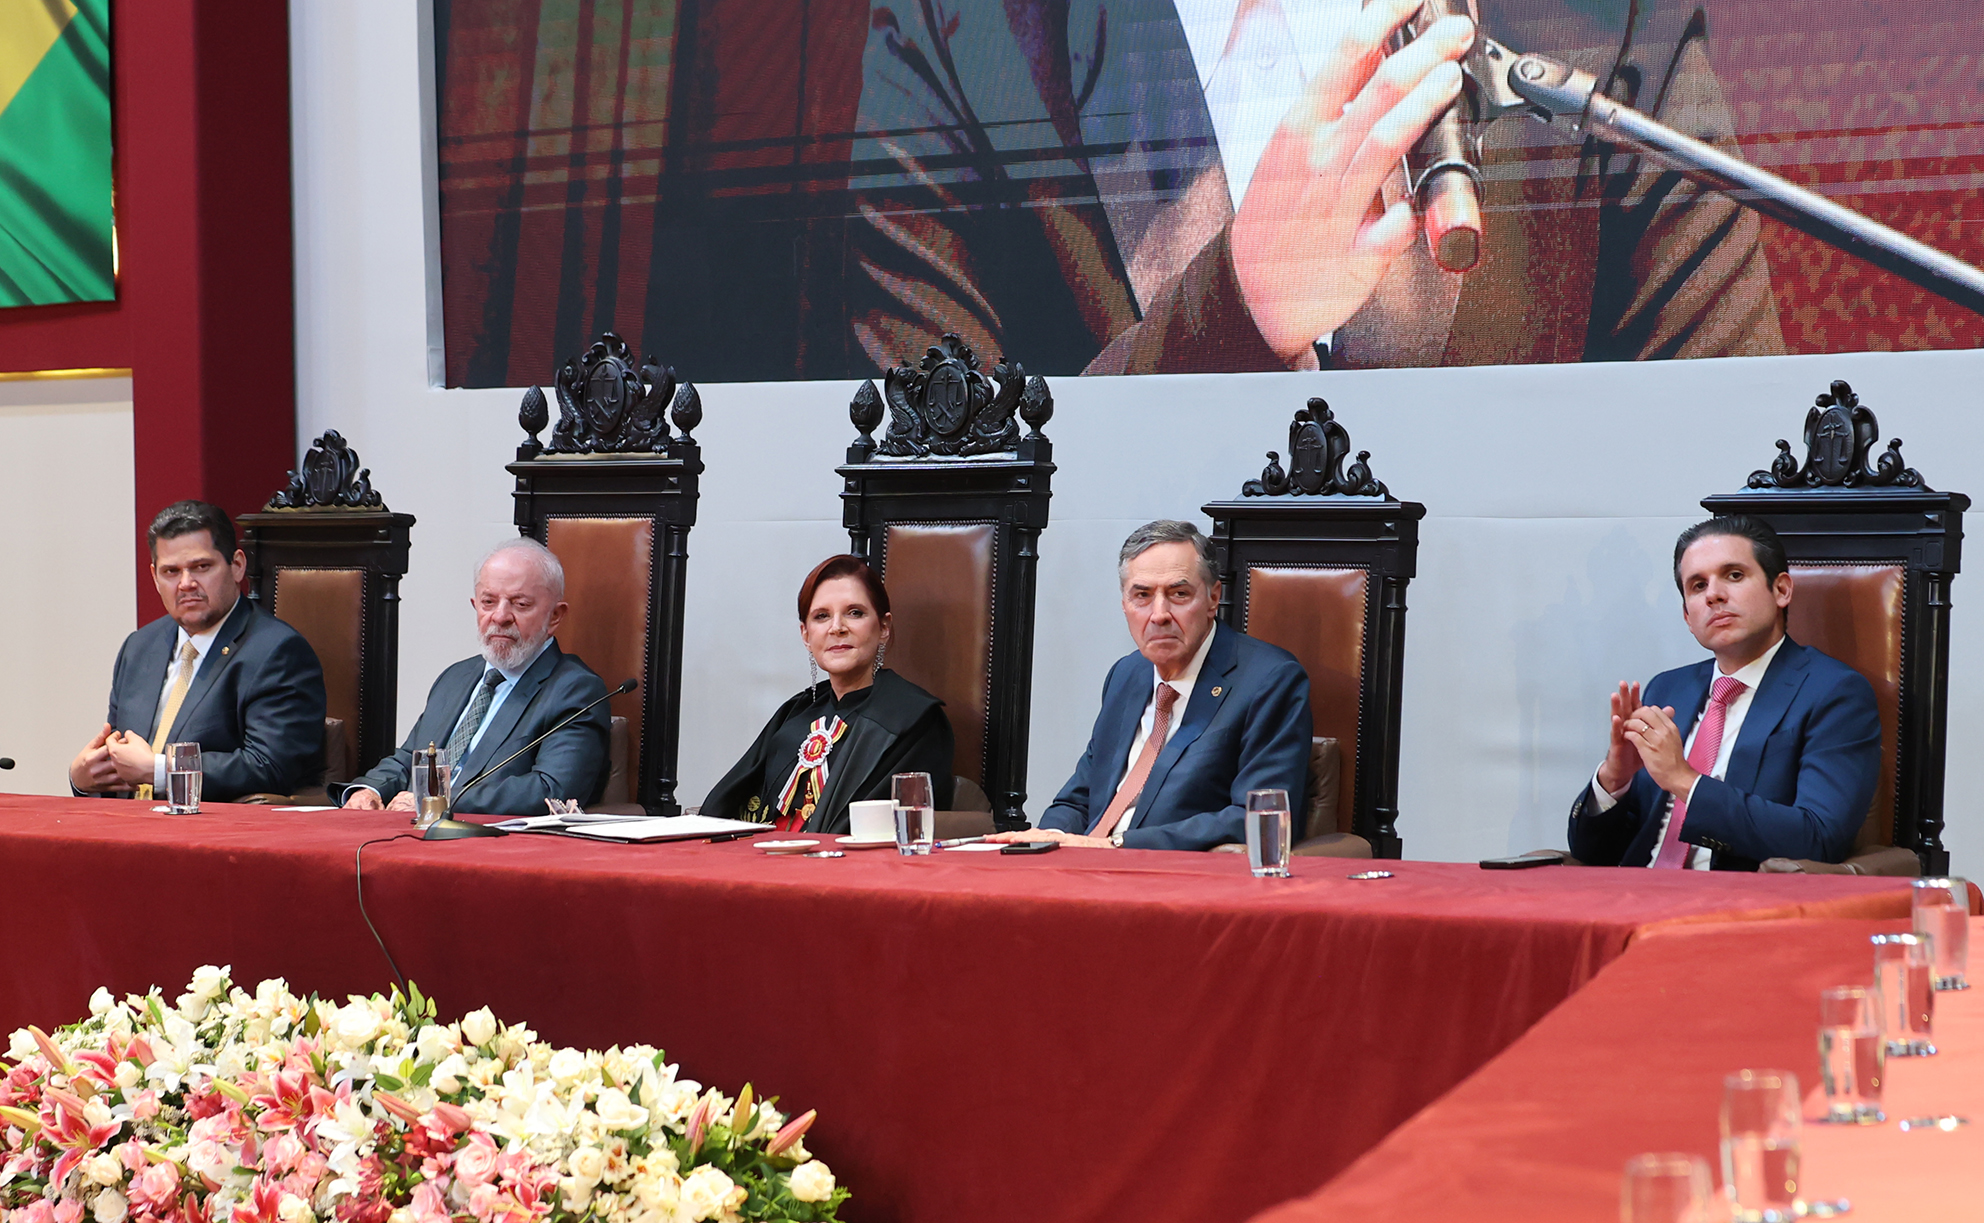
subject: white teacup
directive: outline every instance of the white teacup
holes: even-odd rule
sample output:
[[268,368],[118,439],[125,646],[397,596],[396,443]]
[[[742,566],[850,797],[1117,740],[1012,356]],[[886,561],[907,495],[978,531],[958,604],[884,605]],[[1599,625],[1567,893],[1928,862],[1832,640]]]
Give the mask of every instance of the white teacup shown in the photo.
[[894,804],[891,799],[853,802],[850,806],[850,835],[858,840],[893,840],[895,833]]

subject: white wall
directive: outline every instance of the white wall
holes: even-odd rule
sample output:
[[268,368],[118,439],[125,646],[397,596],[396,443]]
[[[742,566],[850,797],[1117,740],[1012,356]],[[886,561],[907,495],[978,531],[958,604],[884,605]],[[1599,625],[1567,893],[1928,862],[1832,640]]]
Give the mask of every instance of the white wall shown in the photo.
[[[1411,857],[1460,860],[1563,842],[1563,813],[1602,749],[1604,700],[1610,684],[1697,658],[1666,571],[1672,540],[1708,493],[1736,490],[1800,426],[1811,397],[1835,377],[1849,378],[1933,485],[1984,493],[1984,445],[1975,418],[1984,354],[1951,353],[1419,371],[1055,380],[1056,497],[1042,548],[1030,788],[1036,813],[1065,777],[1085,742],[1103,672],[1129,645],[1114,598],[1113,551],[1130,526],[1234,495],[1271,447],[1284,451],[1288,418],[1308,395],[1324,394],[1396,494],[1428,504],[1408,632],[1400,829]],[[437,670],[473,650],[465,596],[477,554],[511,532],[508,476],[519,392],[433,390],[432,206],[422,16],[387,0],[293,5],[300,442],[335,426],[360,450],[391,507],[419,516],[403,617],[401,726],[410,725]],[[696,802],[806,672],[788,601],[806,567],[844,544],[833,468],[853,434],[844,411],[854,383],[703,385],[707,476],[692,551],[682,760],[684,799]],[[1972,748],[1984,727],[1984,645],[1966,601],[1984,586],[1984,568],[1955,584],[1948,840],[1960,869],[1984,853],[1984,773]],[[694,375],[695,354],[669,351],[665,336],[635,338]]]
[[99,728],[106,712],[111,661],[133,623],[135,569],[131,563],[134,502],[131,381],[119,379],[0,381],[0,519],[15,524],[7,551],[8,595],[0,601],[0,691],[0,755],[16,759],[16,770],[0,773],[0,792],[68,794],[67,767],[76,753]]

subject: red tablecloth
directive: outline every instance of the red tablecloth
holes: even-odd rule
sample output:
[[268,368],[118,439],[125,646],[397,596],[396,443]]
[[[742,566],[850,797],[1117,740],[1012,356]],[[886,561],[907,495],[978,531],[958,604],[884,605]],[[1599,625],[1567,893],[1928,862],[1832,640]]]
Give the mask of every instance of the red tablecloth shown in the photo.
[[[1615,1220],[1623,1165],[1633,1154],[1660,1149],[1698,1152],[1717,1168],[1717,1120],[1723,1075],[1743,1067],[1792,1069],[1808,1093],[1807,1117],[1819,1114],[1818,993],[1825,987],[1871,981],[1870,933],[1905,928],[1901,922],[1801,921],[1787,923],[1674,927],[1640,940],[1585,988],[1464,1084],[1405,1124],[1319,1193],[1261,1215],[1255,1223],[1299,1223],[1359,1219],[1533,1223],[1537,1220]],[[1984,1217],[1978,1169],[1984,1162],[1984,989],[1936,995],[1935,1058],[1889,1059],[1884,1104],[1890,1122],[1874,1127],[1805,1126],[1803,1185],[1809,1196],[1851,1199],[1856,1223],[1911,1223]],[[1968,1116],[1973,1123],[1954,1132],[1899,1130],[1899,1119],[1952,1113]],[[1984,937],[1984,920],[1972,919],[1972,942]]]
[[[384,843],[365,850],[368,907],[403,969],[453,1015],[482,1004],[559,1042],[595,1047],[637,1040],[663,1045],[689,1075],[733,1090],[746,1080],[822,1117],[812,1145],[855,1190],[852,1220],[1239,1219],[1320,1184],[1513,1041],[1653,924],[1735,918],[1905,915],[1905,880],[1561,869],[1487,873],[1467,864],[1391,863],[1392,879],[1347,881],[1364,863],[1302,858],[1292,880],[1253,880],[1242,856],[1068,849],[1035,858],[953,853],[905,860],[884,849],[833,859],[768,858],[749,843],[624,846],[519,835],[500,840]],[[399,815],[216,807],[197,817],[169,817],[133,803],[0,796],[0,868],[6,875],[0,1029],[79,1017],[93,988],[180,987],[200,963],[230,964],[241,982],[276,974],[328,996],[383,987],[389,976],[353,902],[353,848],[406,829]]]

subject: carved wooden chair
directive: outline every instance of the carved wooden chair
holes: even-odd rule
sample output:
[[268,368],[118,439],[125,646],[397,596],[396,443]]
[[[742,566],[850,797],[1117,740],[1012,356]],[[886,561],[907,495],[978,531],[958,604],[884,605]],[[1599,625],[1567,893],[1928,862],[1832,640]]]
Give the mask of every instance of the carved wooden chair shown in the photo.
[[1313,398],[1293,415],[1286,471],[1274,451],[1261,478],[1244,484],[1240,499],[1207,504],[1223,589],[1221,617],[1230,626],[1293,652],[1309,674],[1314,725],[1310,811],[1297,853],[1327,856],[1400,858],[1403,846],[1396,829],[1406,586],[1416,573],[1417,531],[1425,506],[1397,500],[1370,472],[1368,450],[1351,457],[1348,434],[1323,399]]
[[282,619],[307,639],[323,667],[327,701],[324,786],[355,778],[396,748],[399,582],[407,571],[413,515],[390,512],[369,482],[369,472],[338,432],[331,429],[316,440],[287,484],[261,511],[239,517],[247,570],[248,596],[260,609]]
[[[1048,384],[1007,360],[982,370],[977,354],[956,335],[947,335],[916,364],[889,370],[881,390],[866,380],[854,395],[849,414],[859,433],[838,470],[851,552],[871,562],[888,586],[895,624],[885,664],[943,700],[956,738],[955,772],[961,782],[958,808],[972,802],[963,796],[981,788],[993,825],[1002,830],[1024,828],[1038,537],[1048,523],[1052,445],[1040,431],[1054,410]],[[961,836],[973,820],[955,819],[945,833]],[[879,443],[872,436],[887,412],[888,428]],[[1016,413],[1029,427],[1023,437]]]
[[1902,460],[1898,438],[1876,459],[1871,452],[1880,435],[1874,415],[1844,381],[1835,381],[1808,412],[1804,432],[1807,455],[1801,464],[1783,439],[1771,468],[1753,473],[1744,492],[1706,497],[1700,504],[1713,514],[1750,514],[1769,522],[1784,542],[1796,588],[1787,618],[1790,636],[1854,667],[1872,683],[1880,709],[1883,741],[1882,780],[1849,859],[1843,865],[1772,859],[1764,869],[1890,874],[1947,874],[1949,856],[1942,843],[1951,583],[1959,571],[1965,494],[1934,491]]
[[611,686],[630,676],[642,681],[636,692],[612,697],[611,769],[600,809],[675,816],[681,809],[676,793],[688,535],[695,521],[703,462],[692,432],[703,416],[698,392],[651,356],[638,366],[627,342],[610,332],[560,367],[554,383],[560,414],[547,445],[537,438],[548,422],[547,396],[535,385],[524,396],[518,419],[528,436],[507,468],[514,477],[515,524],[521,534],[541,541],[555,553],[566,571],[568,614],[558,633],[561,649],[578,655]]

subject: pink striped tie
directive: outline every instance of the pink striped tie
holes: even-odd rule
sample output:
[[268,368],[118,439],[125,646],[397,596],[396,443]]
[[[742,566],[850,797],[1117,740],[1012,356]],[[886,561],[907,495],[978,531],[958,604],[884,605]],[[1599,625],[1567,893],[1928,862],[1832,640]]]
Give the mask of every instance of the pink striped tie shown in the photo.
[[[1747,686],[1740,681],[1727,676],[1715,678],[1710,699],[1687,757],[1688,764],[1704,777],[1710,775],[1719,754],[1729,705]],[[1663,842],[1653,865],[1658,868],[1679,868],[1684,864],[1688,847],[1681,842],[1680,835],[1688,807],[1684,800],[1676,799]]]

